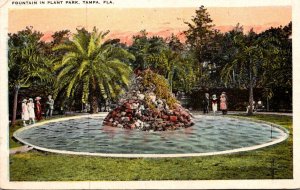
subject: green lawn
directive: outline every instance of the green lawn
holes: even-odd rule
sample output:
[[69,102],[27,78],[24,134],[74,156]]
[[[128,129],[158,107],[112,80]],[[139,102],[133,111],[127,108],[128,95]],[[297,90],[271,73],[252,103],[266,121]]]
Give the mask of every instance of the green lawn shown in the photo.
[[63,181],[90,180],[97,181],[106,180],[110,181],[119,180],[191,180],[248,179],[289,179],[293,178],[293,161],[292,150],[293,146],[292,123],[292,117],[286,116],[260,115],[252,116],[253,119],[258,119],[275,123],[284,127],[290,131],[290,135],[287,140],[279,144],[254,151],[225,155],[185,158],[140,158],[136,159],[122,158],[108,158],[85,156],[79,156],[55,154],[35,151],[10,156],[10,181]]
[[21,128],[22,127],[22,123],[18,121],[16,124],[16,126],[12,127],[9,128],[9,138],[10,136],[9,141],[9,147],[11,148],[13,148],[18,147],[23,145],[17,141],[17,140],[13,138],[13,132]]

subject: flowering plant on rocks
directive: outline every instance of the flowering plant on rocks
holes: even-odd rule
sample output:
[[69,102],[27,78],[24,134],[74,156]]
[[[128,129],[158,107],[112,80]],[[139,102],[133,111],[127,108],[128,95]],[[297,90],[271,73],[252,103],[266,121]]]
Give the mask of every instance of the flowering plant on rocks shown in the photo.
[[145,71],[138,72],[133,79],[128,91],[120,100],[117,107],[108,114],[104,120],[104,125],[130,129],[136,129],[146,131],[152,130],[157,131],[174,130],[183,127],[189,127],[193,125],[192,116],[188,110],[184,109],[176,99],[169,89],[168,84],[164,77],[149,70],[143,70]]

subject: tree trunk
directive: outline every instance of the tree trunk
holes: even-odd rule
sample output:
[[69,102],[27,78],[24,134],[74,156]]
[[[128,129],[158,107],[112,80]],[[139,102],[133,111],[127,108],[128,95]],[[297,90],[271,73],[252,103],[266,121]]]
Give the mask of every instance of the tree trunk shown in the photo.
[[267,96],[267,111],[269,111],[269,98]]
[[173,76],[172,78],[173,72],[171,72],[173,71],[169,72],[167,77],[168,79],[170,89],[171,93],[173,89]]
[[91,108],[90,113],[93,114],[97,113],[98,111],[98,99],[96,93],[97,95],[96,90],[96,82],[93,78],[92,81],[92,83],[90,83],[91,87],[90,89],[91,89],[90,93],[89,94],[89,101],[91,105]]
[[92,96],[91,100],[92,98],[91,103],[91,113],[94,114],[98,112],[98,100],[96,96]]
[[251,116],[252,114],[253,116],[253,82],[251,81],[249,85],[249,107],[250,105],[247,115]]
[[16,122],[17,107],[18,101],[18,94],[20,87],[20,85],[16,85],[14,89],[14,97],[13,108],[12,123],[11,121],[12,126],[15,126]]

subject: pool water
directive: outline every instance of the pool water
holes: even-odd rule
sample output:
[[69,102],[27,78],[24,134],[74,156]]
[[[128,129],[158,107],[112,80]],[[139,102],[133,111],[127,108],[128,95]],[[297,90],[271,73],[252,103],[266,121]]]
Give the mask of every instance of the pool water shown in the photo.
[[194,118],[195,125],[191,127],[174,131],[153,132],[147,131],[130,130],[105,126],[102,126],[103,116],[91,117],[91,116],[75,119],[70,119],[65,121],[51,122],[40,126],[29,128],[25,130],[17,131],[14,135],[17,139],[21,139],[29,144],[50,149],[80,152],[118,154],[176,154],[216,152],[249,147],[275,141],[285,135],[284,131],[266,124],[232,118],[219,116],[207,116],[199,115]]

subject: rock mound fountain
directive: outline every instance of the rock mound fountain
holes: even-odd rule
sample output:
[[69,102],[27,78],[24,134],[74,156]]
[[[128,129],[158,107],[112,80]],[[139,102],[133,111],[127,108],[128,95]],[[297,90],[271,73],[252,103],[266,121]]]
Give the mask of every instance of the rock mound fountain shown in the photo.
[[150,70],[146,70],[137,72],[128,90],[119,101],[117,107],[108,114],[102,123],[109,126],[130,129],[136,129],[145,131],[149,131],[151,130],[156,131],[175,130],[183,127],[185,128],[193,125],[192,116],[188,110],[184,109],[172,94],[169,88],[168,83],[164,77],[155,73]]

